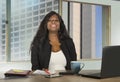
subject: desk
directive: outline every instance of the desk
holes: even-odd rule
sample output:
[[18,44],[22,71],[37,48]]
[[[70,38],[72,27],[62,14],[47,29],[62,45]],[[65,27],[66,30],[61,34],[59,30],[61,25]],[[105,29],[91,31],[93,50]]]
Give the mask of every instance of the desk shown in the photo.
[[44,76],[38,75],[36,75],[32,76],[34,75],[31,76],[27,78],[23,78],[9,79],[1,79],[0,82],[120,82],[120,77],[109,78],[103,79],[96,79],[83,77],[75,75],[65,75],[61,77],[53,78],[45,78]]

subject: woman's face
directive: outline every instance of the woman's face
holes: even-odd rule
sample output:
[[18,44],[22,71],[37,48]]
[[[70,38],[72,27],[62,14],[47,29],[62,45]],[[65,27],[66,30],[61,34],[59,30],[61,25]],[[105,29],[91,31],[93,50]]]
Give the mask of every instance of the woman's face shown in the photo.
[[52,15],[48,21],[47,26],[47,27],[50,33],[51,32],[58,32],[58,31],[60,28],[60,23],[57,15]]

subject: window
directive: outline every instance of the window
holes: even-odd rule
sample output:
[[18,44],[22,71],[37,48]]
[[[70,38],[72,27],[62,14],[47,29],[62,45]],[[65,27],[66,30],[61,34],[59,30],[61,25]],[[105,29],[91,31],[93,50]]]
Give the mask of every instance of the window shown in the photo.
[[54,6],[54,10],[57,10],[58,8],[58,6]]
[[45,0],[40,0],[40,2],[45,2]]
[[21,11],[21,13],[25,13],[25,9],[21,9],[20,13]]
[[14,27],[14,31],[18,31],[19,29],[19,27]]
[[28,12],[32,11],[32,7],[28,7],[27,9],[27,13]]
[[21,29],[25,29],[25,25],[23,25],[22,24]]
[[47,5],[48,6],[52,6],[52,2],[48,2]]
[[33,21],[38,21],[38,16],[37,16],[33,18]]
[[30,13],[27,13],[27,17],[31,17],[32,16],[32,12],[28,12]]
[[2,44],[5,44],[5,41],[2,41]]
[[34,15],[38,15],[38,11],[34,11],[33,14]]
[[40,0],[34,0],[34,4],[37,4],[39,1]]
[[34,26],[38,26],[38,22],[34,22],[33,25]]
[[32,26],[32,24],[27,24],[27,28],[31,28]]
[[4,25],[3,23],[2,28],[5,29],[5,24]]
[[5,19],[2,19],[2,23],[5,23]]
[[2,39],[5,39],[5,35],[2,35]]
[[25,31],[21,31],[20,33],[21,35],[25,35]]
[[44,8],[45,7],[45,3],[41,4],[40,3],[40,8]]
[[[19,47],[19,43],[14,43],[14,47]],[[16,38],[15,37],[15,41],[18,41],[20,39]],[[19,50],[18,48],[17,51]]]
[[32,5],[32,1],[27,1],[26,6],[31,6]]
[[12,32],[11,34],[11,38],[14,36]]
[[[25,36],[20,36],[21,41],[25,40]],[[23,46],[25,45],[20,45]]]
[[[0,15],[1,19],[0,26],[2,27],[0,33],[0,43],[3,43],[0,46],[0,53],[4,53],[2,54],[0,54],[0,62],[3,61],[9,60],[14,61],[23,61],[30,60],[29,50],[31,42],[33,39],[34,35],[35,35],[41,21],[47,12],[49,10],[45,7],[47,6],[51,8],[50,9],[51,11],[53,7],[55,6],[51,4],[55,1],[54,0],[50,0],[49,2],[45,0],[13,0],[9,0],[7,1],[11,1],[11,7],[8,7],[8,9],[11,13],[12,14],[7,14],[9,16],[6,16],[6,10],[6,6],[9,6],[5,4],[6,2],[6,0],[3,0],[1,4],[0,2],[0,5],[2,5],[2,8],[0,8]],[[11,21],[10,19],[11,25],[8,27],[12,28],[10,30],[6,30],[5,25],[7,17],[11,18]],[[9,36],[8,34],[6,38],[6,32],[9,32],[10,34]],[[6,52],[10,54],[9,55],[7,58]],[[6,42],[8,45],[12,45],[10,46],[6,46]],[[11,51],[10,52],[8,51],[7,50],[7,49]],[[58,11],[58,8],[57,10],[54,11]],[[57,1],[56,4],[58,4]],[[8,4],[10,4],[9,2]],[[3,47],[4,45],[4,49]]]
[[58,2],[58,0],[54,0],[54,4],[57,4]]
[[19,21],[15,21],[14,24],[15,26],[19,25]]
[[17,37],[19,37],[19,32],[14,32],[14,36]]
[[50,6],[48,9],[47,7],[47,12],[52,11],[52,8]]
[[40,17],[41,21],[43,19],[45,15],[41,15]]
[[33,10],[38,10],[38,5],[37,5],[33,7]]
[[27,23],[31,23],[32,22],[32,18],[28,18],[27,21]]
[[2,30],[2,33],[5,33],[5,30]]
[[21,20],[21,24],[25,24],[25,20]]
[[27,34],[31,34],[32,32],[31,28],[30,30],[29,28],[27,31]]
[[21,18],[25,18],[25,14],[21,14]]
[[41,14],[45,13],[45,9],[41,9],[40,11],[40,15]]
[[[62,11],[64,11],[63,16],[66,17],[67,21],[66,19],[65,21],[69,27],[68,30],[75,43],[76,50],[78,55],[78,59],[82,58],[85,59],[92,59],[101,58],[102,56],[102,48],[107,45],[109,45],[110,36],[109,33],[110,25],[109,27],[110,19],[110,6],[106,6],[102,5],[82,3],[70,2],[68,6],[68,2],[65,2],[64,4],[63,2],[64,8]],[[68,8],[69,5],[69,9],[66,9]],[[64,7],[68,7],[66,8]],[[108,38],[105,38],[106,37]]]

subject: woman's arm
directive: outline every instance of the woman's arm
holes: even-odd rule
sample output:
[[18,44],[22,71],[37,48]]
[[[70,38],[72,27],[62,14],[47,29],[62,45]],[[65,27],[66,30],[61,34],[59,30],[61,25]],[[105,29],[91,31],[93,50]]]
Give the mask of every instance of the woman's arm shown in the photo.
[[67,41],[67,45],[69,49],[71,60],[72,61],[76,61],[77,60],[77,56],[75,47],[74,43],[72,39],[70,39],[68,43]]
[[38,58],[39,52],[38,54],[39,48],[37,45],[33,45],[31,49],[31,57],[32,69],[33,70],[39,69],[39,62],[38,64],[39,60]]

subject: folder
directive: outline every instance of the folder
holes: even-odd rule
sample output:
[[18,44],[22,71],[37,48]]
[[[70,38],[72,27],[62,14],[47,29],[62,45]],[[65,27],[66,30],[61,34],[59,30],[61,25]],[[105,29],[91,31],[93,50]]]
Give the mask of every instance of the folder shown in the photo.
[[12,69],[8,70],[8,71],[4,73],[5,77],[11,77],[15,76],[20,77],[24,77],[29,75],[31,71],[30,70],[26,70],[16,69]]

